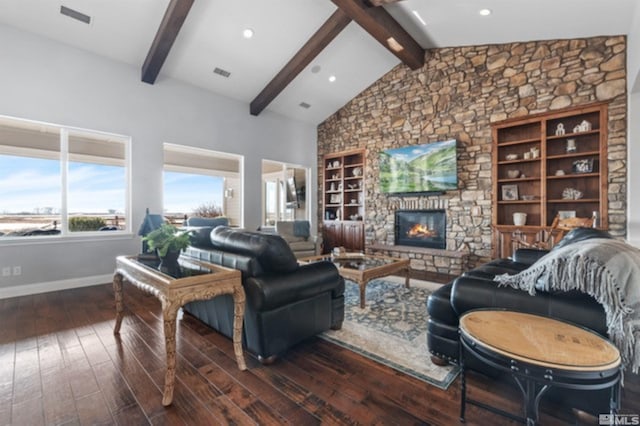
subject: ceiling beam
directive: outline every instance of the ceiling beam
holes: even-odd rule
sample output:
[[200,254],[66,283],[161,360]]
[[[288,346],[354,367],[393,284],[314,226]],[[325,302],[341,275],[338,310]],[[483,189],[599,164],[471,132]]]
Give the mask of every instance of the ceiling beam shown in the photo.
[[425,51],[400,25],[383,7],[372,7],[368,6],[365,0],[332,0],[336,5],[386,48],[397,57],[405,64],[414,70],[423,66],[425,59]]
[[342,10],[337,9],[329,18],[313,35],[283,68],[267,85],[254,100],[250,103],[250,113],[253,115],[259,115],[282,91],[350,22],[351,18],[346,15]]
[[403,0],[368,0],[369,3],[373,6],[383,6],[383,5],[396,3]]
[[153,85],[156,79],[189,12],[194,0],[171,0],[168,6],[162,21],[142,67],[141,77],[142,81]]

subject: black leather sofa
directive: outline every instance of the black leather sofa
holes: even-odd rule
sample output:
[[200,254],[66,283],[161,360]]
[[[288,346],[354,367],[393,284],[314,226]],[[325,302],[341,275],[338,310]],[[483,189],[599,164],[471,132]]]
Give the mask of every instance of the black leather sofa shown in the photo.
[[[427,308],[429,316],[427,339],[427,343],[433,362],[440,365],[450,363],[457,364],[459,356],[458,320],[461,315],[470,310],[484,308],[501,308],[551,317],[567,321],[593,330],[603,336],[607,336],[606,316],[603,307],[587,294],[576,291],[558,292],[547,292],[539,291],[533,296],[526,292],[509,287],[501,287],[492,279],[497,275],[506,273],[515,274],[526,269],[549,251],[532,249],[518,249],[512,258],[493,260],[463,274],[430,295],[427,301]],[[560,392],[550,392],[549,396],[564,405],[582,410],[595,415],[608,412],[608,396],[598,392],[588,392],[566,391]],[[590,228],[576,228],[568,233],[553,249],[593,238],[612,238],[608,232]],[[472,369],[493,376],[498,373],[477,362],[472,361],[466,364]]]
[[[243,342],[245,348],[256,355],[260,361],[266,364],[273,362],[278,356],[297,343],[328,329],[340,329],[344,318],[344,281],[333,264],[329,262],[321,262],[300,266],[288,245],[280,236],[234,230],[225,226],[189,228],[193,233],[191,246],[186,249],[185,255],[212,263],[240,270],[242,274],[242,281],[246,296]],[[231,296],[221,296],[211,300],[192,302],[184,306],[184,310],[224,335],[231,337],[233,330],[233,301]]]

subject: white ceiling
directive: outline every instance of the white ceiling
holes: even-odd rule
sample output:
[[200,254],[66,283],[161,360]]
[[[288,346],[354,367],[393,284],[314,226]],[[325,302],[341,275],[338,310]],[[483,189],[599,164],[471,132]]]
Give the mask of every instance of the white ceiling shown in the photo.
[[[337,7],[329,0],[196,0],[155,84],[160,86],[165,78],[172,77],[216,93],[245,102],[249,104]],[[628,34],[637,0],[406,0],[384,7],[424,48],[488,44],[535,40]],[[0,0],[0,22],[28,31],[141,68],[167,6],[170,0]],[[266,109],[317,125],[400,62],[356,24],[352,22]],[[90,26],[74,20],[59,13],[61,4],[93,17]],[[255,35],[250,41],[241,37],[244,28],[253,28]],[[231,72],[229,79],[213,73],[215,66]],[[493,13],[486,18],[477,14],[480,8],[490,8]],[[414,9],[428,23],[424,27],[413,14]],[[312,107],[305,110],[298,105],[303,101]],[[319,73],[310,72],[313,66],[320,66]],[[336,82],[328,82],[329,75],[336,75]]]

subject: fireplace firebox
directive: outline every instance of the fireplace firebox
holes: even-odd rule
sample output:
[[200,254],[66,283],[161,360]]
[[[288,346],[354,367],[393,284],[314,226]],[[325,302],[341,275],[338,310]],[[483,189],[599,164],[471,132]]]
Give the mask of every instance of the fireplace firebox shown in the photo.
[[395,244],[439,249],[446,249],[446,215],[445,210],[436,209],[430,210],[396,210],[395,215]]

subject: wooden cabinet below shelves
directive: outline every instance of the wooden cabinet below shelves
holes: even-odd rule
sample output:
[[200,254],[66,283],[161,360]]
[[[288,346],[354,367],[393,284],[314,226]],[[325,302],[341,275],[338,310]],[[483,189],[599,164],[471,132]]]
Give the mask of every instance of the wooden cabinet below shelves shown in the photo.
[[[493,237],[494,257],[499,258],[504,258],[511,257],[514,253],[516,249],[526,247],[523,243],[533,244],[542,241],[546,241],[548,236],[547,229],[542,227],[528,226],[519,227],[511,225],[511,226],[503,225],[494,227],[493,232]],[[553,246],[556,241],[550,241]]]
[[322,230],[323,246],[323,252],[328,253],[335,247],[340,247],[342,240],[342,225],[340,221],[324,221]]
[[349,252],[364,252],[364,223],[361,221],[325,221],[323,224],[323,253],[329,253],[334,247],[343,247]]

